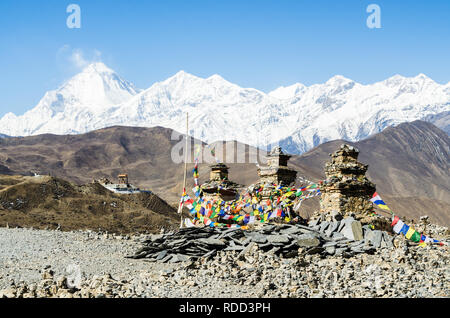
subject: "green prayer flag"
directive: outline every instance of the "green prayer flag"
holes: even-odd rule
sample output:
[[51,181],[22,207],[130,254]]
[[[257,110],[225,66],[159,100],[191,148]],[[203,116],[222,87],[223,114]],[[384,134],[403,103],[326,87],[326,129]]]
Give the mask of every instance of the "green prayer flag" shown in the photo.
[[416,230],[411,237],[410,240],[417,243],[420,242],[420,236],[421,238],[420,232],[419,234]]

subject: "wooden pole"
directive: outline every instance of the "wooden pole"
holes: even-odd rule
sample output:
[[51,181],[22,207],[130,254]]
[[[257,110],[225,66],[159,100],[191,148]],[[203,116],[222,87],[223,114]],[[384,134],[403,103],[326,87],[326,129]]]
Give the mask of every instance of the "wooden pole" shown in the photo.
[[[186,113],[186,134],[185,139],[186,137],[185,152],[185,162],[184,173],[183,192],[184,192],[186,188],[187,170],[187,163],[188,145],[188,131],[189,133],[188,124],[188,113]],[[180,216],[180,228],[184,227],[183,226],[183,222],[182,207],[180,204],[180,212],[179,210]]]

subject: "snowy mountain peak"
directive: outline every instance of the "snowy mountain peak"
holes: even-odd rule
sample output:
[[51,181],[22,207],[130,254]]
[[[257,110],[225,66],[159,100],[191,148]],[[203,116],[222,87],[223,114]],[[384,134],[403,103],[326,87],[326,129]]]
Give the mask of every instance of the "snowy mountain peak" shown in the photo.
[[114,71],[101,62],[94,62],[96,63],[92,63],[84,68],[82,72],[83,73],[95,73],[99,74],[106,73],[115,73]]
[[205,79],[209,83],[214,83],[217,85],[235,85],[225,79],[221,76],[217,74],[215,74]]
[[[133,84],[128,82],[122,78],[112,70],[102,63],[98,62],[89,65],[80,73],[71,78],[56,91],[49,95],[51,99],[55,94],[58,100],[64,101],[64,108],[70,106],[80,108],[88,108],[92,110],[100,109],[125,102],[138,93],[138,91]],[[56,101],[47,101],[52,103],[57,102],[58,107],[62,105]]]
[[217,74],[213,74],[212,76],[208,77],[208,79],[215,80],[225,80],[224,78]]
[[280,87],[267,94],[252,88],[243,88],[226,80],[218,74],[203,78],[181,71],[164,81],[158,82],[141,92],[102,63],[93,63],[55,90],[47,92],[37,106],[20,117],[10,113],[0,119],[0,132],[10,136],[24,136],[45,133],[67,134],[82,133],[115,125],[154,127],[161,126],[181,131],[185,124],[185,113],[189,112],[191,135],[206,142],[221,140],[235,140],[259,147],[265,147],[279,142],[286,152],[302,153],[323,142],[335,139],[360,140],[385,128],[404,122],[408,122],[445,112],[450,104],[450,85],[440,85],[423,74],[412,77],[394,76],[384,81],[364,86],[340,75],[334,76],[324,83],[308,86],[298,83],[290,86]]
[[[22,136],[43,133],[65,133],[68,131],[79,131],[72,126],[80,127],[86,124],[81,122],[76,123],[77,117],[81,114],[87,114],[91,117],[108,109],[129,100],[139,92],[132,84],[123,79],[112,70],[102,63],[94,63],[89,65],[80,72],[65,82],[57,89],[52,91],[46,92],[44,96],[39,102],[37,106],[23,115],[14,117],[13,114],[7,114],[0,121],[0,127],[8,131],[14,136],[18,135]],[[68,125],[68,121],[73,123]]]
[[345,77],[341,75],[335,75],[326,82],[327,85],[332,86],[340,86],[347,85],[353,83],[354,83],[354,81]]
[[433,81],[433,80],[424,74],[422,73],[419,74],[414,78],[418,79],[429,80]]
[[296,83],[296,84],[289,86],[286,87],[282,86],[270,92],[269,91],[269,95],[273,97],[281,100],[285,99],[289,99],[294,97],[303,92],[306,88],[306,86],[300,83]]
[[385,80],[380,83],[384,84],[385,86],[392,87],[393,87],[401,85],[406,79],[406,77],[404,77],[398,74],[394,74],[396,75],[392,76]]
[[[204,80],[205,85],[210,85],[218,89],[225,89],[246,90],[245,88],[241,88],[241,87],[235,84],[230,82],[221,76],[217,74],[215,74],[205,79]],[[252,90],[256,91],[256,89],[249,89]]]
[[184,71],[185,70],[180,70],[182,71],[179,71],[174,75],[165,80],[164,82],[180,81],[191,80],[196,80],[200,78],[196,76]]
[[422,84],[420,85],[429,84],[437,84],[436,82],[424,74],[422,73],[421,73],[414,77],[405,77],[397,74],[381,82],[387,86],[393,87],[397,86],[413,84]]

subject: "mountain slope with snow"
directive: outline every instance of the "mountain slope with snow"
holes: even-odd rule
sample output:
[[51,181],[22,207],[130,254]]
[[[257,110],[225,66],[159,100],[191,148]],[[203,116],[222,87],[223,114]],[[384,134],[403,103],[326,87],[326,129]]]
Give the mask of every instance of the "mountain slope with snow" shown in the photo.
[[10,113],[6,114],[0,121],[0,132],[13,136],[24,136],[48,133],[64,134],[85,132],[87,121],[102,115],[115,105],[123,103],[139,92],[133,85],[123,79],[102,63],[94,63],[87,67],[56,90],[47,92],[35,108],[20,116]]
[[287,87],[281,87],[267,94],[252,88],[242,88],[216,75],[206,78],[200,78],[182,71],[164,81],[153,84],[150,88],[140,91],[100,62],[86,68],[55,91],[48,92],[35,108],[20,116],[9,113],[0,120],[0,132],[12,136],[25,136],[45,133],[66,134],[75,134],[115,125],[146,127],[161,126],[184,132],[185,128],[185,113],[189,111],[190,135],[209,143],[219,140],[236,140],[254,146],[263,147],[279,143],[289,152],[302,153],[328,140],[341,139],[356,141],[381,131],[387,127],[424,118],[431,118],[450,109],[450,84],[441,85],[422,74],[411,78],[396,75],[384,81],[368,85],[363,85],[341,76],[335,76],[325,83],[308,86],[297,84]]

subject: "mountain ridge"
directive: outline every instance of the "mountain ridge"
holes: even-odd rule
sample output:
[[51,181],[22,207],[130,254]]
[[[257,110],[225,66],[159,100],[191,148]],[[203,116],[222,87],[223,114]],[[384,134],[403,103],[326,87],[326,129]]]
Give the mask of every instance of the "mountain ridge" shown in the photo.
[[[183,136],[168,128],[160,127],[148,128],[115,126],[94,131],[84,134],[63,136],[50,134],[17,138],[0,139],[0,173],[32,175],[36,172],[42,174],[51,174],[81,184],[103,177],[115,180],[119,173],[128,173],[133,184],[150,189],[170,203],[176,205],[182,188],[184,164],[174,163],[171,158],[171,150],[180,142],[184,144]],[[377,186],[377,190],[390,207],[397,213],[416,218],[425,214],[442,224],[450,225],[450,180],[449,176],[450,150],[450,143],[448,135],[430,123],[419,121],[393,127],[359,142],[349,142],[341,140],[329,141],[301,155],[294,155],[288,164],[298,171],[298,175],[316,181],[324,178],[323,170],[325,162],[329,160],[328,154],[334,152],[344,142],[356,146],[360,151],[359,161],[369,164],[368,176]],[[246,163],[238,163],[230,164],[230,179],[241,184],[248,185],[258,180],[257,167],[248,154],[256,149],[246,145],[228,142],[233,147],[245,153]],[[200,183],[209,179],[209,165],[214,162],[209,161],[199,165]],[[305,202],[305,211],[312,211],[319,202]],[[188,174],[187,185],[194,185],[192,175]],[[194,167],[191,162],[188,166],[188,172]],[[210,151],[205,149],[202,153],[206,154]],[[228,153],[224,158],[230,158]],[[236,156],[232,161],[236,163]]]
[[324,83],[310,85],[296,84],[266,93],[253,88],[242,88],[215,74],[206,79],[181,71],[163,81],[157,82],[144,90],[136,88],[102,63],[92,64],[54,91],[47,92],[37,106],[20,116],[9,113],[0,119],[0,133],[12,136],[26,136],[46,133],[63,134],[77,134],[117,125],[148,127],[161,126],[177,130],[185,126],[185,112],[190,114],[190,134],[208,143],[218,140],[236,140],[256,147],[265,148],[278,143],[291,153],[301,154],[326,141],[338,139],[359,141],[388,127],[420,119],[428,119],[438,124],[446,122],[437,116],[446,111],[450,105],[450,83],[442,86],[423,74],[408,78],[397,75],[380,82],[364,85],[339,75],[333,77]]

